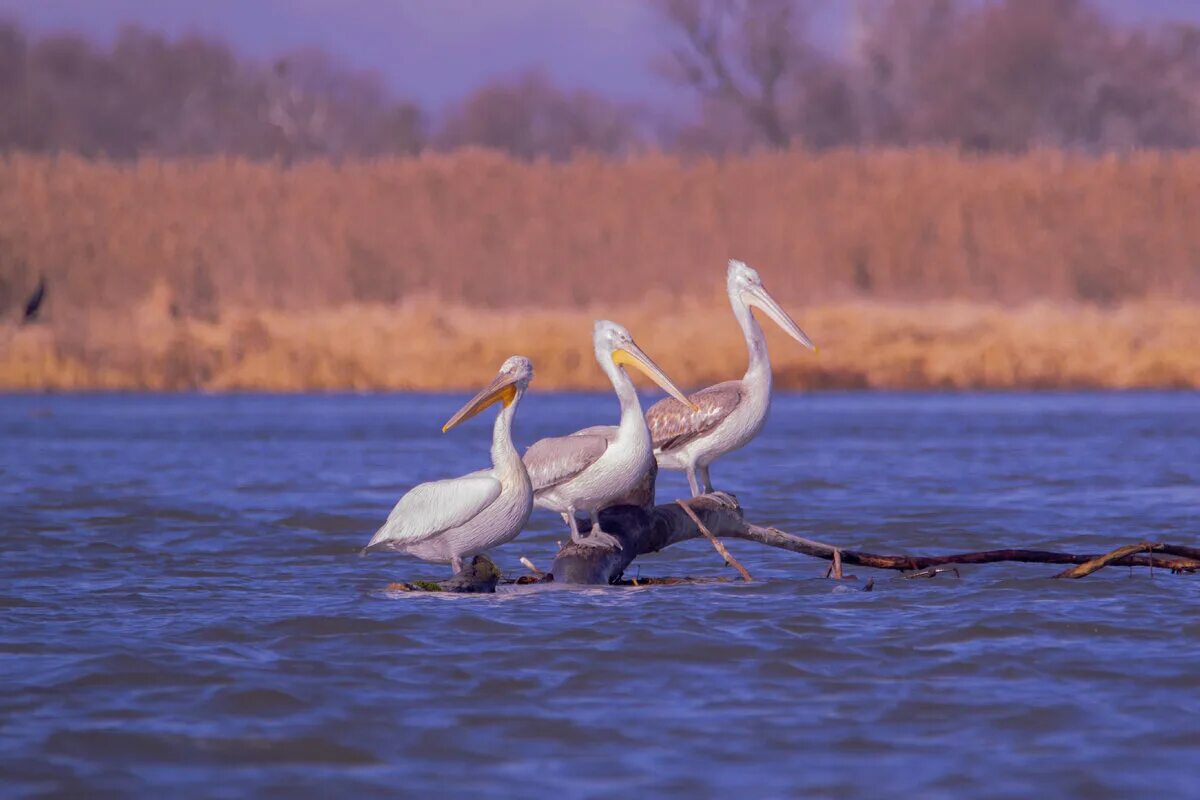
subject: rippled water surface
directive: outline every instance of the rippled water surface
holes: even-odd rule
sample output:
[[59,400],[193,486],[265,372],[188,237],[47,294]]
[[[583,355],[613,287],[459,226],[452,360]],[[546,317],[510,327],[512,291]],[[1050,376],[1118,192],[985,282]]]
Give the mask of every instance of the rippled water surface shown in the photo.
[[[598,796],[633,791],[682,796],[1198,796],[1200,784],[1200,577],[1110,568],[1082,581],[1052,581],[1053,565],[987,565],[924,581],[856,568],[857,580],[822,580],[825,563],[739,541],[729,547],[756,577],[755,583],[504,592],[490,597],[388,594],[389,581],[443,576],[448,568],[387,554],[357,555],[407,485],[485,466],[490,425],[480,420],[444,436],[437,429],[463,399],[458,396],[214,397],[0,397],[0,794],[82,796]],[[713,467],[714,483],[737,493],[752,519],[850,548],[887,552],[947,552],[1008,546],[1094,552],[1145,539],[1200,545],[1200,396],[1184,394],[1022,396],[780,396],[760,440]],[[520,441],[615,418],[612,397],[532,395],[517,418]],[[527,534],[492,554],[506,571],[520,575],[522,554],[545,568],[564,533],[556,516],[536,511]],[[636,562],[642,576],[731,574],[705,542],[695,541]],[[684,491],[682,475],[660,483],[660,501]]]

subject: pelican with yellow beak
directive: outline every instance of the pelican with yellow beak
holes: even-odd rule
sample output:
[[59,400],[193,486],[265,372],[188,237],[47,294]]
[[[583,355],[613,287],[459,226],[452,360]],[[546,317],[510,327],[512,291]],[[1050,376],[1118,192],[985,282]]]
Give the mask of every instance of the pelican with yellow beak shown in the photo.
[[[595,323],[593,340],[596,359],[611,382],[620,402],[621,416],[618,426],[594,426],[567,436],[540,439],[528,449],[523,459],[533,484],[535,506],[559,512],[570,527],[572,541],[585,545],[620,547],[619,541],[601,529],[597,512],[623,498],[636,488],[654,466],[651,438],[634,385],[625,368],[633,366],[643,372],[686,407],[693,407],[684,395],[656,364],[638,346],[625,328],[613,322],[601,320]],[[590,514],[592,527],[587,537],[580,533],[575,515],[577,511]]]
[[492,404],[501,404],[494,424],[491,451],[492,467],[460,477],[423,483],[412,488],[399,500],[386,521],[369,542],[367,549],[385,549],[401,551],[428,561],[450,563],[455,573],[462,569],[463,558],[481,553],[511,540],[521,532],[532,510],[533,492],[528,473],[512,439],[512,422],[517,407],[533,376],[532,364],[526,357],[514,356],[505,361],[495,379],[457,412],[441,429],[445,432],[481,412]]
[[645,416],[652,435],[655,454],[659,468],[686,471],[693,497],[701,493],[701,481],[705,492],[713,491],[708,466],[719,456],[742,447],[757,435],[765,423],[771,400],[772,372],[764,333],[750,309],[759,308],[790,336],[804,346],[815,351],[816,346],[767,291],[757,272],[741,261],[729,260],[727,276],[727,290],[734,315],[744,334],[749,352],[749,366],[743,378],[710,386],[691,395],[686,403],[666,398],[653,405]]

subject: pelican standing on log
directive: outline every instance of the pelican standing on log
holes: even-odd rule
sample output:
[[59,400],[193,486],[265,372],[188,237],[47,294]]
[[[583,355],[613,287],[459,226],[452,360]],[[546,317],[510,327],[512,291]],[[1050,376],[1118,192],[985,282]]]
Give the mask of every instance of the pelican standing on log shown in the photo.
[[689,396],[687,405],[667,397],[653,405],[645,416],[652,435],[655,454],[659,468],[686,471],[693,496],[712,489],[708,466],[719,456],[744,446],[762,429],[769,411],[772,383],[772,373],[764,333],[750,310],[758,307],[788,334],[802,345],[816,351],[816,346],[766,290],[757,272],[741,261],[730,260],[727,275],[727,289],[734,315],[743,331],[749,352],[749,365],[743,379],[723,382],[703,389]]
[[441,430],[445,432],[497,402],[501,404],[494,426],[491,451],[493,467],[460,477],[416,485],[399,500],[386,521],[369,542],[367,549],[399,550],[428,561],[450,563],[455,573],[461,571],[464,557],[475,555],[512,540],[521,532],[532,510],[533,491],[527,471],[512,439],[512,422],[517,407],[533,376],[532,364],[526,357],[514,356],[505,361],[495,379],[448,420]]
[[[652,442],[634,384],[626,371],[627,366],[637,367],[687,408],[691,405],[683,394],[665,374],[638,346],[625,328],[613,322],[600,320],[594,326],[594,353],[601,368],[609,378],[620,402],[621,416],[618,426],[594,426],[567,436],[543,438],[527,449],[524,460],[533,485],[535,506],[559,512],[570,527],[572,541],[578,544],[620,548],[619,541],[601,529],[597,512],[631,493],[654,467]],[[588,512],[592,522],[591,532],[585,537],[580,533],[575,515],[577,511]]]

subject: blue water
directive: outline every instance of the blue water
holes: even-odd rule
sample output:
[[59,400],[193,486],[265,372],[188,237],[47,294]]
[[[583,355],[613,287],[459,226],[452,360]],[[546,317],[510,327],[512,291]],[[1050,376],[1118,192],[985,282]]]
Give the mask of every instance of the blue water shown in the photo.
[[[856,567],[854,580],[824,581],[825,563],[734,539],[728,546],[755,576],[755,582],[627,588],[515,590],[488,596],[411,595],[385,591],[388,582],[446,575],[445,566],[358,551],[408,484],[484,467],[490,426],[484,419],[442,436],[438,426],[459,406],[460,396],[26,396],[0,399],[0,796],[384,797],[428,795],[591,797],[641,791],[653,796],[879,797],[1198,796],[1200,788],[1200,577],[1112,567],[1081,581],[1051,581],[1056,566],[994,564],[918,581]],[[1200,546],[1200,394],[1000,395],[848,395],[781,396],[760,439],[713,467],[714,483],[738,494],[750,519],[849,548],[921,553],[1029,546],[1095,553],[1145,539]],[[517,417],[521,441],[615,418],[612,397],[531,395]],[[693,541],[638,560],[630,572],[644,576],[733,576],[704,541]],[[522,575],[521,555],[546,569],[564,532],[554,515],[536,511],[526,535],[492,554],[507,573]],[[660,501],[683,493],[683,476],[670,473],[659,486]]]

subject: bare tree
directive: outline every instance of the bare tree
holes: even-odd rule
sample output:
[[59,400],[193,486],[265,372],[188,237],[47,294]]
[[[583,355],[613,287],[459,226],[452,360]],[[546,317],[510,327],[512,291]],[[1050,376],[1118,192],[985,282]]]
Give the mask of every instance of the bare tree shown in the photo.
[[811,58],[810,49],[803,45],[801,34],[806,19],[805,6],[796,0],[656,0],[659,11],[676,32],[678,41],[672,46],[669,61],[664,67],[668,75],[679,83],[694,90],[709,104],[734,109],[751,125],[765,143],[774,147],[788,147],[793,135],[787,107],[788,82],[793,80]]
[[0,116],[0,149],[8,142],[26,145],[29,139],[27,86],[28,44],[26,37],[18,26],[9,22],[0,21],[0,107],[6,110]]
[[860,4],[858,44],[855,51],[859,101],[873,141],[893,144],[951,143],[971,149],[1013,151],[1035,146],[1072,147],[1097,150],[1138,146],[1187,147],[1200,144],[1200,96],[1196,89],[1200,75],[1200,29],[1182,24],[1147,30],[1121,28],[1102,15],[1096,6],[1084,0],[1002,0],[980,5],[953,0],[873,0]]
[[956,0],[859,0],[854,7],[852,54],[854,65],[856,92],[866,140],[873,143],[903,144],[911,142],[919,136],[911,127],[913,112],[927,83],[926,71],[937,59],[938,49],[949,42],[957,24],[959,7]]
[[1096,57],[1095,65],[1084,84],[1087,102],[1077,126],[1076,137],[1087,146],[1096,149],[1126,149],[1132,147],[1185,148],[1200,145],[1200,26],[1175,24],[1149,31],[1113,31]]
[[91,156],[130,158],[140,155],[205,155],[224,153],[257,157],[361,156],[414,153],[424,145],[424,123],[418,107],[392,98],[375,74],[347,70],[325,54],[314,51],[295,52],[269,66],[238,58],[225,43],[197,35],[173,40],[133,25],[122,29],[111,49],[102,49],[78,35],[64,34],[30,40],[13,24],[0,24],[0,102],[8,113],[0,116],[0,150],[71,151]]
[[848,65],[817,48],[807,36],[813,3],[809,0],[656,0],[658,10],[673,32],[673,40],[661,70],[672,80],[696,93],[700,101],[701,124],[684,128],[675,143],[685,148],[742,149],[758,145],[784,149],[797,141],[814,148],[857,143],[861,137],[858,100]]
[[[1182,148],[1200,146],[1200,27],[1178,23],[1144,28],[1124,27],[1107,18],[1093,0],[856,0],[850,53],[820,49],[807,35],[817,0],[653,0],[670,36],[661,69],[698,99],[696,118],[663,122],[657,140],[668,147],[721,151],[804,146],[949,144],[970,149],[1012,151],[1040,145],[1100,150],[1140,147]],[[355,157],[419,152],[429,139],[422,110],[391,95],[377,74],[348,69],[320,50],[295,51],[267,64],[239,57],[225,42],[197,35],[173,39],[131,25],[107,47],[74,34],[29,36],[14,23],[0,23],[0,150],[65,151],[112,158],[230,154],[259,158]],[[521,158],[566,158],[578,150],[621,155],[652,139],[643,110],[588,91],[563,89],[540,72],[482,85],[454,107],[433,139],[440,148],[476,145],[498,148]]]
[[287,151],[299,156],[318,155],[342,156],[349,155],[408,154],[417,152],[424,144],[423,121],[420,111],[415,105],[391,101],[377,74],[346,70],[324,52],[315,48],[306,48],[281,56],[263,77],[264,116],[282,140]]
[[554,159],[569,158],[575,151],[589,151],[612,155],[626,152],[640,144],[644,137],[640,129],[637,110],[628,105],[615,102],[587,91],[565,91],[554,84],[543,74],[534,70],[510,80],[488,84],[474,91],[450,113],[437,137],[437,144],[448,149],[469,145],[498,149],[520,158],[548,157]]

